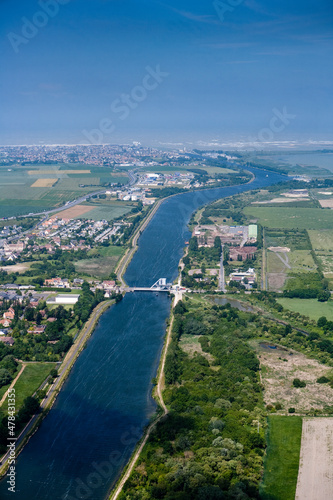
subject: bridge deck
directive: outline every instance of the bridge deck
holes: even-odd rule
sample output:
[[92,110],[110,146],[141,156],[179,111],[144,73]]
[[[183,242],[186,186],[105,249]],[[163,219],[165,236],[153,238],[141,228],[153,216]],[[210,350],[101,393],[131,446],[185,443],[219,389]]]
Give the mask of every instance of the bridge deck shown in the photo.
[[132,287],[128,288],[128,291],[134,292],[135,291],[139,291],[156,292],[166,292],[170,291],[170,288],[162,288],[154,287],[156,288],[144,287]]

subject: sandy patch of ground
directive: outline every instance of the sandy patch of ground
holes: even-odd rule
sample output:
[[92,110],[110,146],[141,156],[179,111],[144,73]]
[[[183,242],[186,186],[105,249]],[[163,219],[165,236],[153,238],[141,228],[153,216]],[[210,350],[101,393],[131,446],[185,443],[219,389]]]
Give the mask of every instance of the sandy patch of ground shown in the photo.
[[61,212],[57,213],[57,217],[70,219],[73,218],[78,217],[94,209],[95,207],[83,205],[77,205],[72,207]]
[[333,208],[333,199],[320,199],[322,200],[318,200],[321,206],[321,207],[326,208]]
[[274,198],[270,200],[266,201],[260,201],[252,202],[252,204],[263,204],[282,203],[290,203],[298,201],[307,201],[310,199],[302,197],[296,197],[298,198],[292,197],[294,198]]
[[286,273],[267,273],[268,281],[268,287],[269,291],[273,291],[277,292],[282,290],[286,281],[287,277]]
[[[296,351],[279,346],[275,349],[268,348],[268,345],[275,345],[265,341],[252,343],[256,350],[259,358],[261,369],[261,378],[265,388],[264,393],[264,399],[266,404],[280,403],[283,407],[283,412],[286,413],[290,407],[294,407],[297,413],[303,413],[312,409],[322,409],[328,405],[332,405],[333,397],[333,389],[327,384],[320,384],[315,381],[323,375],[329,377],[332,369]],[[294,378],[298,378],[307,384],[305,388],[294,388],[292,383]]]
[[13,272],[23,273],[30,268],[30,267],[32,263],[30,262],[26,262],[28,263],[23,263],[15,264],[7,266],[0,267],[1,270],[6,271],[9,273],[15,273]]
[[195,274],[201,274],[201,269],[197,268],[199,269],[195,269],[189,270],[188,274],[191,276],[193,276]]
[[268,247],[268,250],[275,252],[283,253],[288,252],[290,252],[290,248],[288,247]]
[[214,357],[210,354],[203,351],[202,348],[201,344],[199,342],[199,338],[202,336],[183,335],[179,344],[182,350],[186,353],[191,357],[193,357],[197,354],[199,354],[206,358],[211,364],[214,361]]
[[293,190],[290,192],[281,193],[281,196],[284,196],[290,198],[298,198],[296,199],[304,198],[308,198],[309,196],[308,191],[306,190],[301,189],[299,190]]
[[333,496],[333,418],[314,418],[312,419],[303,419],[302,435],[300,459],[300,462],[295,500],[332,500]]
[[57,178],[53,179],[45,179],[41,178],[37,180],[30,186],[33,187],[52,187],[58,180]]

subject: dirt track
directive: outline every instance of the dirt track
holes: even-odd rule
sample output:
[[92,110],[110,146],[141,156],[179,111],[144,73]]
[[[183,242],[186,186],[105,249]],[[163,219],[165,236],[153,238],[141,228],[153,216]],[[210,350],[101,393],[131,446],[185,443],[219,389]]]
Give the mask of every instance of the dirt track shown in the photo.
[[300,462],[295,500],[333,500],[333,418],[311,418],[303,420]]

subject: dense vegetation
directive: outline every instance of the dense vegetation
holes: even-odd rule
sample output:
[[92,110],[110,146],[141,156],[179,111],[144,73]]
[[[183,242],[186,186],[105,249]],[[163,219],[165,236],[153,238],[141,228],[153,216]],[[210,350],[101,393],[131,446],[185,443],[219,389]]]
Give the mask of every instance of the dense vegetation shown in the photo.
[[321,275],[317,272],[308,272],[304,273],[289,273],[289,278],[287,282],[284,290],[283,295],[290,298],[297,297],[306,299],[309,298],[317,298],[322,301],[328,300],[330,294],[328,290],[328,281]]
[[[167,386],[164,395],[171,412],[157,426],[156,432],[152,435],[140,459],[140,463],[126,485],[122,498],[139,499],[153,498],[190,500],[201,499],[259,499],[258,487],[261,477],[265,443],[264,434],[263,403],[258,373],[259,363],[254,353],[247,344],[248,328],[254,315],[247,316],[227,306],[219,306],[195,308],[187,302],[176,305],[172,342],[166,359],[165,375]],[[198,335],[203,352],[189,355],[182,348],[182,336],[192,336],[195,343]]]
[[[0,369],[2,359],[11,354],[16,358],[26,361],[59,361],[72,345],[73,341],[73,335],[87,320],[92,311],[97,304],[104,300],[104,292],[98,289],[94,294],[87,283],[83,283],[79,300],[74,306],[74,310],[59,306],[53,309],[48,309],[45,302],[41,302],[36,309],[30,307],[24,303],[20,304],[12,304],[15,311],[15,317],[11,325],[12,331],[11,335],[15,338],[15,342],[12,347],[0,342]],[[44,333],[36,335],[31,332],[29,328],[30,322],[33,321],[38,325],[42,324],[46,325]],[[123,297],[113,293],[112,299],[119,300]],[[9,303],[5,302],[1,307],[8,308]],[[51,322],[46,320],[52,318]],[[44,316],[40,313],[43,312]]]

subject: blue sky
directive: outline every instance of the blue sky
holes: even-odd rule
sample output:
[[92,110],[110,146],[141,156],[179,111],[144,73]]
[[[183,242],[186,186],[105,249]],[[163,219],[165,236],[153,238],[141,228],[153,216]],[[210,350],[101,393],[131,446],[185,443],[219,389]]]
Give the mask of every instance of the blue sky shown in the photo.
[[[332,115],[333,45],[333,0],[221,0],[219,9],[214,2],[190,0],[49,0],[58,13],[40,15],[42,4],[48,1],[0,0],[1,17],[0,30],[1,77],[0,82],[0,143],[61,143],[88,142],[87,137],[95,137],[104,142],[122,142],[134,140],[169,142],[258,137],[262,130],[268,130],[275,110],[293,115],[284,126],[274,129],[274,140],[308,137],[327,139],[333,131]],[[148,69],[159,67],[164,76],[157,83],[156,88],[142,91],[142,84]],[[127,112],[120,113],[114,103],[133,93]],[[33,32],[25,32],[26,20],[45,26],[32,27]]]

